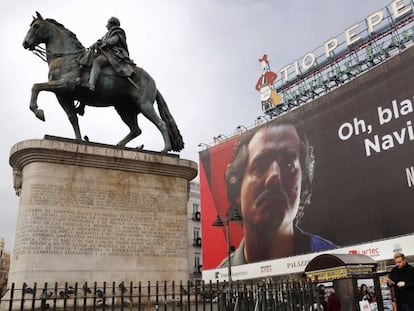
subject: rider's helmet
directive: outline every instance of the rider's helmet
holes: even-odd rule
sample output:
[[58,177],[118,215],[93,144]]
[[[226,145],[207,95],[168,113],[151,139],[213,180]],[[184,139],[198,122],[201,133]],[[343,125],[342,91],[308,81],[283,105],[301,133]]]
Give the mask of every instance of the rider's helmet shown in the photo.
[[108,29],[114,26],[118,26],[118,27],[120,26],[120,22],[118,18],[114,17],[110,17],[107,23],[107,25]]

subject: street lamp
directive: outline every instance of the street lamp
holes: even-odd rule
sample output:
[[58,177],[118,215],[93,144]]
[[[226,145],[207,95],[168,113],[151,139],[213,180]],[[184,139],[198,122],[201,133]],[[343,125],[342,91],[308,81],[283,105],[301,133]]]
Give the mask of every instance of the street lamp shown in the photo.
[[242,125],[238,125],[235,131],[237,132],[235,133],[241,134],[243,131],[247,131],[248,130],[246,126]]
[[243,219],[238,209],[234,209],[233,211],[227,210],[225,219],[223,220],[219,213],[212,225],[216,227],[221,227],[225,226],[226,241],[227,245],[228,267],[228,276],[229,290],[231,290],[232,283],[231,270],[231,249],[230,240],[229,225],[230,221],[242,221]]
[[210,148],[210,145],[209,145],[205,143],[200,143],[199,142],[198,147],[203,148],[203,150],[206,149]]
[[229,138],[227,136],[223,134],[219,134],[219,135],[213,137],[214,143],[218,143],[227,139]]
[[265,115],[261,115],[263,116],[258,116],[255,121],[255,124],[256,126],[262,124],[266,122],[266,123],[269,122],[270,119]]

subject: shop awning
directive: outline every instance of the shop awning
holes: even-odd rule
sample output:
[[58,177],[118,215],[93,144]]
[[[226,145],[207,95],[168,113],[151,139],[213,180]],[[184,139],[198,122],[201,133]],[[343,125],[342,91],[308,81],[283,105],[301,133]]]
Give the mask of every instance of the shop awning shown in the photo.
[[346,278],[361,275],[371,274],[376,271],[377,263],[375,260],[368,256],[359,254],[322,254],[312,259],[305,268],[305,273],[307,277],[314,281],[326,281],[336,279]]

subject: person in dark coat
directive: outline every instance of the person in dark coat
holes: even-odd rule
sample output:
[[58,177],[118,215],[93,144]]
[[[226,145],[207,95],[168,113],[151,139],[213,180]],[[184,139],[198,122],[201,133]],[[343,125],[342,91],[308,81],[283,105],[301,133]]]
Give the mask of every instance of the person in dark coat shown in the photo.
[[326,289],[324,285],[322,284],[318,286],[318,298],[320,306],[322,306],[322,309],[325,311],[327,308],[327,303],[325,299]]
[[398,310],[405,311],[414,311],[414,267],[408,264],[404,254],[400,253],[395,253],[394,256],[395,267],[391,271],[387,282],[390,287],[394,287],[395,291],[396,301]]

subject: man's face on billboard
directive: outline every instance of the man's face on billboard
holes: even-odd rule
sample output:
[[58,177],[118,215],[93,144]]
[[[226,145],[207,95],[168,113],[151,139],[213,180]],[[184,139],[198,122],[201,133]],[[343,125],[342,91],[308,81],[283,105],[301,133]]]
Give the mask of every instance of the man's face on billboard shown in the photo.
[[300,165],[300,139],[294,126],[284,124],[260,129],[253,137],[248,146],[248,162],[242,179],[240,199],[243,217],[245,225],[266,226],[261,228],[267,230],[279,230],[291,226],[298,210],[301,190],[302,172]]

